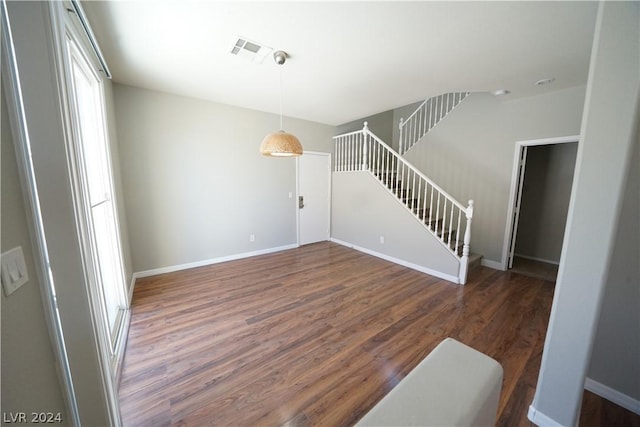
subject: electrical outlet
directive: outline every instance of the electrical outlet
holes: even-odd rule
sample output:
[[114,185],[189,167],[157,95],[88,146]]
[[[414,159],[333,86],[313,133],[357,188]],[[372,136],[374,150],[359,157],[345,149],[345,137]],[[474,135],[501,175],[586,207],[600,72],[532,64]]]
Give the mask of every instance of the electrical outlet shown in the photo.
[[255,236],[254,234],[250,234],[249,239],[250,242],[255,242]]
[[385,243],[385,239],[384,236],[380,236],[379,240],[380,244],[384,244]]

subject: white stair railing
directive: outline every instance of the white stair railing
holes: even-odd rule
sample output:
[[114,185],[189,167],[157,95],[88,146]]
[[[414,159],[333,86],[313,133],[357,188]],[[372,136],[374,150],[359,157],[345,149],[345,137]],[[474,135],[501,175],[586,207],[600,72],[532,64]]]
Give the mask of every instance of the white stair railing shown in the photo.
[[419,140],[447,115],[451,111],[470,94],[467,92],[455,92],[443,94],[426,100],[405,120],[400,119],[399,127],[400,131],[399,146],[399,153],[403,154],[416,144]]
[[460,260],[459,282],[466,283],[471,234],[471,223],[473,215],[473,203],[471,199],[466,207],[452,197],[408,162],[389,146],[368,129],[366,121],[362,130],[335,136],[334,172],[368,171],[382,183],[447,249]]

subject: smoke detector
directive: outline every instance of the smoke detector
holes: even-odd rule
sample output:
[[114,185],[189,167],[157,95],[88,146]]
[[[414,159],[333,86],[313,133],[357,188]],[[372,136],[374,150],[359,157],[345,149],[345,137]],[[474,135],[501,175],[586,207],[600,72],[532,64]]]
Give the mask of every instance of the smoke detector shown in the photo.
[[248,38],[239,36],[231,50],[231,54],[245,58],[255,63],[261,64],[267,56],[274,50],[269,47],[248,39]]

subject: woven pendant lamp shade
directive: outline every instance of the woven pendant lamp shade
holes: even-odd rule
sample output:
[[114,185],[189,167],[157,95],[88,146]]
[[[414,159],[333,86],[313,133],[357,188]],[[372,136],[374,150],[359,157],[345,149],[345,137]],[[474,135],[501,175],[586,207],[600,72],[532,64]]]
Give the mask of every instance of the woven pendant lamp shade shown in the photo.
[[[303,154],[303,147],[297,137],[282,130],[282,80],[282,74],[280,71],[280,131],[268,134],[263,140],[260,146],[260,153],[265,156],[284,157],[288,157],[299,156]],[[274,54],[275,63],[281,66],[284,64],[288,56],[286,52],[277,50]]]
[[262,141],[260,148],[260,154],[267,156],[276,156],[280,157],[293,156],[298,156],[303,154],[303,148],[297,137],[282,130],[281,131],[269,134]]

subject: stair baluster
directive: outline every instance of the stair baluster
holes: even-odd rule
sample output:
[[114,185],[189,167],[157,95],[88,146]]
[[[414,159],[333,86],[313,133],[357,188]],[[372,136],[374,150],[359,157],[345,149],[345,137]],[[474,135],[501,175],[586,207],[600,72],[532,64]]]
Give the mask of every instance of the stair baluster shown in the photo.
[[454,93],[449,93],[430,98],[421,103],[411,115],[405,120],[401,118],[399,124],[400,135],[399,138],[399,153],[402,155],[411,148],[446,116],[450,112],[469,95],[469,92],[456,92]]

